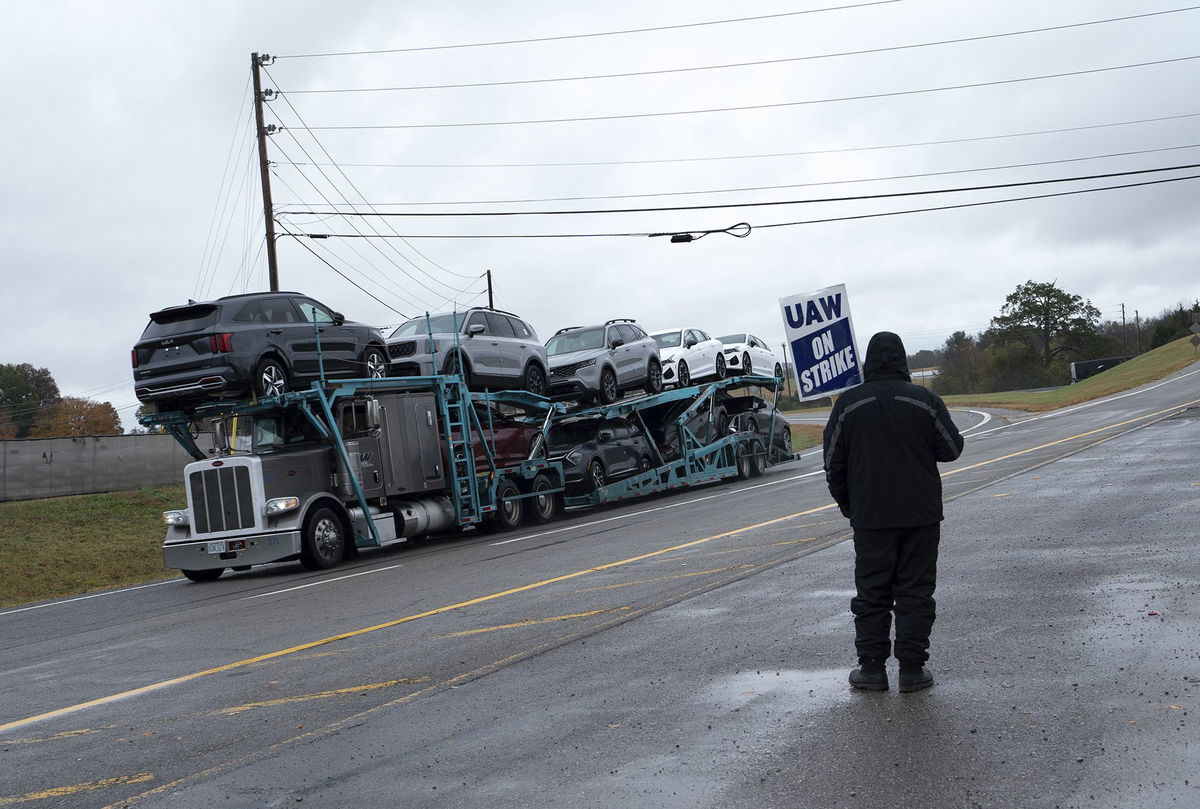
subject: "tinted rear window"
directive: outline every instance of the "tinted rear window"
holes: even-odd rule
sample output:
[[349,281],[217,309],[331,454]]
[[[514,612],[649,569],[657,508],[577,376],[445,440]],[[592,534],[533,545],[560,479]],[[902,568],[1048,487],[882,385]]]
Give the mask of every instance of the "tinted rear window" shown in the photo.
[[143,340],[180,335],[204,331],[214,326],[220,316],[220,307],[212,303],[192,306],[174,308],[153,313],[150,321],[142,335]]

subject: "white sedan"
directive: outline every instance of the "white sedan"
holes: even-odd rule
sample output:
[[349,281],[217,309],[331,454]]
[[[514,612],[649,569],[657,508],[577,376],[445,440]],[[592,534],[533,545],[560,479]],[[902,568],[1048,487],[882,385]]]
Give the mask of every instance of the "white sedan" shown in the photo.
[[784,366],[777,354],[771,350],[765,342],[751,334],[738,333],[723,336],[718,338],[723,345],[723,352],[728,370],[730,374],[744,375],[755,374],[765,376],[783,377]]
[[726,359],[722,352],[723,344],[700,329],[686,327],[657,331],[650,335],[658,344],[662,367],[663,380],[665,384],[687,387],[696,379],[710,377],[723,380],[726,373]]

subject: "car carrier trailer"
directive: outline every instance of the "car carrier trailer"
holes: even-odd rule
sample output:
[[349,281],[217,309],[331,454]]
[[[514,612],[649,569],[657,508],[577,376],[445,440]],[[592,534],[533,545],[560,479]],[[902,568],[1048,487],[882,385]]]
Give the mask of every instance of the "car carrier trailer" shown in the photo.
[[[187,508],[165,512],[164,564],[195,581],[215,580],[228,568],[243,570],[255,565],[297,559],[308,569],[327,569],[360,549],[386,546],[436,533],[458,531],[472,526],[484,531],[513,529],[526,519],[541,522],[554,519],[565,506],[593,506],[727,479],[751,477],[793,457],[773,446],[771,434],[707,431],[712,440],[702,440],[691,427],[705,410],[711,423],[719,392],[754,386],[778,392],[781,380],[769,377],[738,377],[592,408],[570,410],[562,403],[524,392],[471,393],[460,375],[426,377],[354,379],[256,400],[205,404],[193,410],[148,414],[139,419],[144,426],[161,428],[173,436],[195,460],[183,469]],[[547,433],[559,419],[621,416],[637,423],[650,434],[642,415],[666,404],[684,408],[675,419],[679,442],[677,456],[666,460],[655,447],[656,465],[650,470],[587,492],[566,494],[562,464],[544,457]],[[516,464],[498,466],[475,403],[518,409],[539,429],[528,457]],[[197,448],[193,430],[205,421],[213,424],[217,447],[211,457]],[[476,465],[476,437],[484,448],[484,463]]]

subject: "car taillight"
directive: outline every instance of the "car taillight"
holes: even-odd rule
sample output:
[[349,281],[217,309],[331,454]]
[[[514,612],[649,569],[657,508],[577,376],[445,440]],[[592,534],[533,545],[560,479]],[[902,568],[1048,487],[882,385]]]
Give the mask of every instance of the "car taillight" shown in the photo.
[[232,333],[224,333],[213,335],[209,337],[210,348],[212,353],[228,353],[232,351]]
[[131,349],[131,360],[132,368],[136,369],[139,365],[139,360],[138,353],[136,349]]

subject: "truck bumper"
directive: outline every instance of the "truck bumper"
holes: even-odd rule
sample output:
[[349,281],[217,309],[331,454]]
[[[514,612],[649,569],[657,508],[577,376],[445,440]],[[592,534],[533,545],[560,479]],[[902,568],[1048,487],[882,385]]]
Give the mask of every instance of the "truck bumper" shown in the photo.
[[209,552],[210,540],[197,540],[164,544],[162,550],[165,567],[173,569],[200,570],[262,564],[279,561],[299,555],[301,548],[301,535],[299,531],[286,531],[231,538],[219,541],[224,542],[245,541],[245,549],[213,553]]

